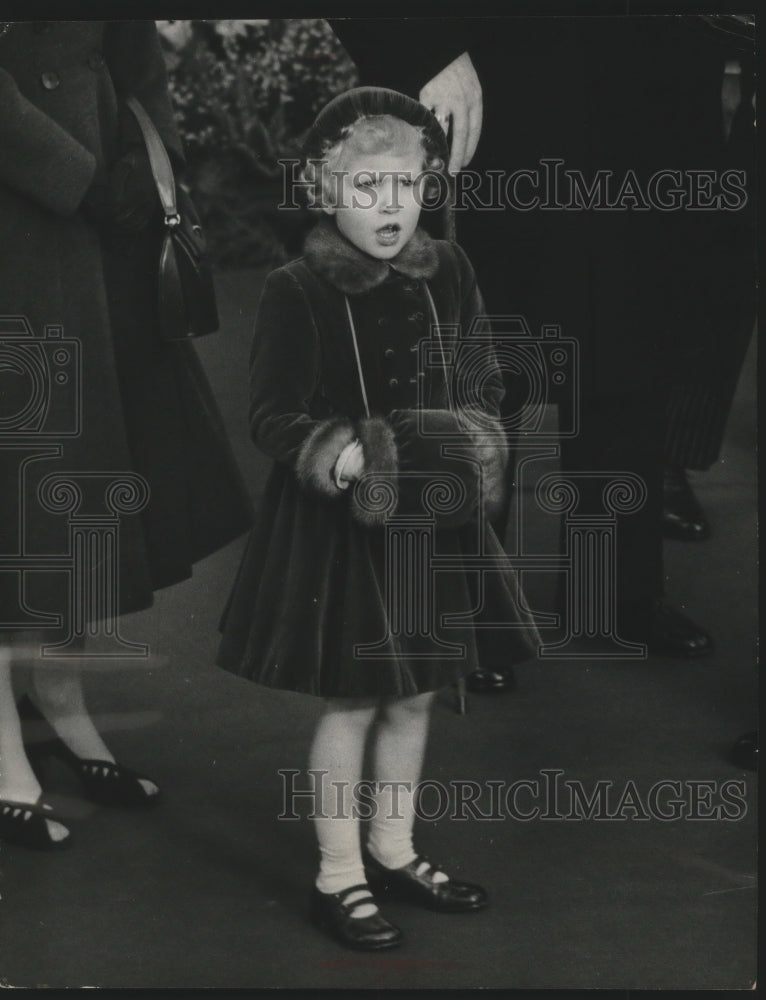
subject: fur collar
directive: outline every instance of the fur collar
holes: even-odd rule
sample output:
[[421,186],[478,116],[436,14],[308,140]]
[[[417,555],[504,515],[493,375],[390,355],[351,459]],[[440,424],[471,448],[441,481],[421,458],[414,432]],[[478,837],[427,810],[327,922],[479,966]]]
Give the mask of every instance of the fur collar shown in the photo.
[[438,268],[438,256],[434,242],[424,230],[418,228],[413,236],[397,256],[388,261],[377,259],[361,251],[338,232],[335,222],[325,216],[309,233],[304,244],[304,255],[309,266],[345,294],[362,294],[381,284],[388,276],[391,268],[413,278],[426,279],[434,276]]

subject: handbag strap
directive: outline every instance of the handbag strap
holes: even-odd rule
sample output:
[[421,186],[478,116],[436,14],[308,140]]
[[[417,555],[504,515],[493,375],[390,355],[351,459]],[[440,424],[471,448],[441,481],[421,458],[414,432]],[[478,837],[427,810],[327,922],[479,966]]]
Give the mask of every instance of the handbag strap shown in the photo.
[[[370,418],[370,411],[364,375],[362,367],[355,325],[348,296],[344,296],[347,314],[354,350],[360,388],[365,409],[366,416]],[[426,293],[433,318],[433,322],[439,343],[449,409],[453,411],[452,397],[442,336],[441,334],[438,313],[428,283],[424,282]]]
[[125,103],[135,116],[144,138],[151,169],[165,216],[165,225],[174,227],[180,223],[180,217],[177,207],[175,181],[172,166],[162,139],[150,117],[137,99],[131,95]]

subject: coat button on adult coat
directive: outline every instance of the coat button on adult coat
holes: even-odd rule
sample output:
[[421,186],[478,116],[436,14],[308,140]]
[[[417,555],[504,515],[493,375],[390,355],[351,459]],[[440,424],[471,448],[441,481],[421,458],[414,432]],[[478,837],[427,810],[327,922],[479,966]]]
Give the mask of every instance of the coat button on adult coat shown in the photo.
[[399,383],[398,379],[396,378],[391,378],[388,383],[390,387],[390,388],[394,389],[398,387]]
[[395,356],[395,351],[391,348],[387,348],[384,352],[384,354],[385,358],[390,359],[394,358]]
[[41,82],[43,87],[47,90],[55,90],[60,84],[60,77],[54,72],[44,72],[41,76]]

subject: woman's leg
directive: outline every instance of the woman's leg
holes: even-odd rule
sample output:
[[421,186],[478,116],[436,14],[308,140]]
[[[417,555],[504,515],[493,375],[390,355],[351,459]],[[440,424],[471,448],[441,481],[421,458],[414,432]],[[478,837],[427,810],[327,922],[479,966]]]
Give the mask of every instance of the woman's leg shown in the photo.
[[[315,887],[322,893],[333,894],[366,881],[361,853],[359,817],[354,814],[354,791],[361,779],[365,743],[378,708],[377,699],[328,699],[317,726],[309,756],[309,767],[315,772],[327,772],[315,775],[315,785],[320,791],[314,807],[314,823],[320,851],[320,868]],[[360,918],[372,915],[377,910],[373,904],[356,907],[352,916]],[[355,894],[346,901],[354,902]]]
[[43,666],[36,666],[32,671],[34,701],[65,745],[81,758],[114,762],[114,758],[97,731],[85,705],[81,671],[59,663]]
[[[375,859],[387,868],[400,868],[411,863],[417,856],[413,846],[414,800],[423,765],[431,709],[434,693],[428,692],[417,696],[387,700],[382,706],[374,746],[373,768],[377,785],[375,813],[370,823],[368,845],[370,852]],[[437,873],[435,880],[447,877],[441,873]]]
[[[33,670],[34,701],[64,744],[80,759],[115,763],[115,759],[95,727],[85,704],[81,670],[57,664],[48,666],[36,666]],[[150,798],[159,792],[158,785],[146,778],[137,778],[146,795]]]
[[[33,804],[40,798],[41,789],[24,751],[20,722],[16,707],[11,678],[11,652],[8,647],[0,646],[0,800]],[[46,820],[49,836],[54,841],[64,840],[70,833],[62,824],[52,820]]]

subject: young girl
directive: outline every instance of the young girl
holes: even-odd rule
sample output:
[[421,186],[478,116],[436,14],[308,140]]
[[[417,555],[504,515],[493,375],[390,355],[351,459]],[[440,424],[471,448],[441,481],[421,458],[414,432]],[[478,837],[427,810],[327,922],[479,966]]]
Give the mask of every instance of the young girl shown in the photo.
[[[253,532],[223,619],[219,665],[260,683],[323,697],[324,707],[310,753],[310,768],[324,775],[315,821],[321,867],[311,899],[311,919],[346,946],[369,950],[394,947],[402,932],[383,918],[366,880],[437,911],[468,912],[487,905],[483,888],[451,879],[413,848],[414,795],[419,782],[433,694],[488,659],[503,663],[531,656],[538,637],[522,614],[515,578],[487,521],[487,504],[498,503],[503,478],[504,436],[496,417],[504,390],[491,347],[471,326],[483,307],[470,262],[456,245],[432,239],[418,225],[425,173],[443,172],[448,150],[440,124],[426,108],[401,94],[364,87],[337,97],[320,114],[306,141],[303,179],[322,219],[308,236],[303,257],[270,274],[259,307],[252,355],[250,423],[254,442],[275,460],[265,491],[260,521]],[[372,732],[376,790],[364,857],[353,790],[361,780],[365,743]],[[474,628],[477,613],[511,630]]]

